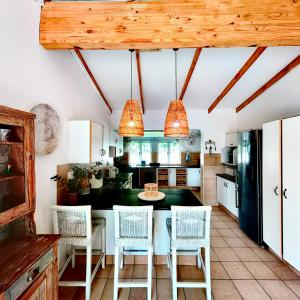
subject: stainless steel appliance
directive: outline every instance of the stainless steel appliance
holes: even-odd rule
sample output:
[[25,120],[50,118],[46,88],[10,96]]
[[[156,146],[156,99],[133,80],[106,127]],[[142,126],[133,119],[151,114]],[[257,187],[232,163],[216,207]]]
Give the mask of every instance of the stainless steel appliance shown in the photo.
[[237,154],[238,152],[237,147],[227,146],[225,146],[225,147],[221,149],[221,162],[225,164],[233,165],[237,165]]
[[240,227],[251,239],[259,244],[262,244],[262,130],[252,130],[250,131],[239,132],[238,137],[238,160],[237,175],[238,191],[239,213],[239,219]]

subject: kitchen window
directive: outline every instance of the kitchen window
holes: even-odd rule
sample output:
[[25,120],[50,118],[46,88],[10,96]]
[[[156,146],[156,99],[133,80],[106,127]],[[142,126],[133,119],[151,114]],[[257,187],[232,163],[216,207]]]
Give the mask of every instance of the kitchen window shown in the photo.
[[131,141],[129,147],[129,164],[132,165],[136,165],[141,164],[141,161],[144,160],[148,165],[151,161],[151,143],[149,142],[139,142]]
[[170,141],[172,142],[164,142],[158,143],[158,162],[161,164],[181,164],[181,156],[180,147],[179,143],[175,141]]

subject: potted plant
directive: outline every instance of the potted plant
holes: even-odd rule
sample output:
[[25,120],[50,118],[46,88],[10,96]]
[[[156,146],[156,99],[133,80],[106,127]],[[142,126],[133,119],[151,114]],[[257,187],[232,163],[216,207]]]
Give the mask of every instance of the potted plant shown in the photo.
[[101,163],[97,161],[95,167],[91,168],[89,172],[89,180],[92,189],[98,189],[102,187],[103,185],[103,169],[99,166],[101,166]]
[[67,192],[68,198],[68,204],[75,205],[78,203],[78,195],[80,191],[80,182],[78,178],[71,178],[73,179],[68,179],[67,183],[68,193]]

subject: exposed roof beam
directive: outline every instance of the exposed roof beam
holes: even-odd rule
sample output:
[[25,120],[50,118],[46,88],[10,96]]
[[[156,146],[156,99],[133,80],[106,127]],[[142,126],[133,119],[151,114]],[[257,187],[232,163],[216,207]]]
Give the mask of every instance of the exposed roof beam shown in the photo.
[[197,48],[195,52],[194,56],[189,69],[186,79],[181,92],[179,99],[182,100],[183,100],[184,95],[188,86],[194,70],[201,52],[202,48]]
[[95,87],[99,93],[105,104],[110,112],[111,113],[112,113],[112,109],[107,99],[99,85],[95,78],[86,62],[78,48],[75,48],[74,50],[79,60],[90,78]]
[[260,95],[287,74],[297,66],[300,64],[300,55],[299,55],[285,67],[280,71],[273,77],[267,82],[262,86],[252,95],[237,107],[236,110],[237,113],[247,106],[248,105],[253,101]]
[[252,65],[260,56],[264,51],[267,47],[258,47],[254,52],[237,73],[221,93],[211,105],[208,110],[208,113],[211,113],[213,109],[217,106],[226,95],[234,86],[239,80],[247,71]]
[[143,93],[142,82],[141,67],[140,58],[140,54],[139,50],[136,50],[136,58],[137,66],[138,76],[139,86],[140,96],[142,109],[143,115],[145,111],[144,106],[144,100]]
[[254,47],[300,45],[300,0],[241,0],[237,1],[229,0],[173,0],[157,1],[151,0],[149,1],[58,1],[46,2],[41,11],[40,30],[40,42],[46,49],[72,49],[76,47],[83,49],[138,49],[161,48],[189,48],[212,47],[241,47],[250,46]]

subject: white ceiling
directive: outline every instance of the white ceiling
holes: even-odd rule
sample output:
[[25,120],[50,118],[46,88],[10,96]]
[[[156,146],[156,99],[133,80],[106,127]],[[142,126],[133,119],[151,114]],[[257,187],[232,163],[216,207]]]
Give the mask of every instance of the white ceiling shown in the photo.
[[[209,48],[202,51],[184,98],[187,109],[207,109],[255,50],[255,48]],[[111,105],[113,110],[122,109],[126,99],[130,98],[130,51],[122,51],[94,50],[81,52]],[[166,109],[170,100],[175,98],[174,61],[174,50],[162,50],[158,52],[144,52],[140,53],[145,108],[146,110]],[[276,47],[266,49],[265,51],[225,97],[217,108],[235,108],[298,55],[300,54],[300,47]],[[178,54],[178,95],[180,92],[193,57],[195,49],[179,49]],[[135,54],[133,58],[133,98],[140,99]],[[293,76],[294,69],[288,76]]]

